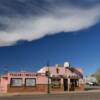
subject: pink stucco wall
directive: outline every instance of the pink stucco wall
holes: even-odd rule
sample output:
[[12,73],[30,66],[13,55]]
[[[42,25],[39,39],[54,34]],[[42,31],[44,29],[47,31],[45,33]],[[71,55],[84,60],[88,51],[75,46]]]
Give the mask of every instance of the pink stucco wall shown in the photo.
[[[1,76],[0,88],[0,92],[5,93],[7,92],[7,85],[10,84],[11,78],[22,78],[23,80],[23,85],[25,81],[25,78],[36,78],[36,84],[47,84],[48,79],[47,78],[45,75],[45,73],[47,69],[47,67],[44,67],[40,69],[37,73],[31,72],[10,72],[5,76]],[[78,74],[74,72],[73,72],[67,68],[61,67],[59,67],[59,73],[57,73],[56,67],[50,67],[49,69],[51,78],[53,76],[51,75],[59,76],[57,75],[62,75],[68,77],[69,76],[73,76],[74,74],[74,76]],[[79,72],[83,74],[83,72],[81,68],[76,68]],[[61,83],[63,83],[63,80],[61,80]]]
[[7,91],[7,86],[8,82],[7,77],[1,77],[0,81],[1,79],[0,86],[0,92],[2,93],[6,93]]

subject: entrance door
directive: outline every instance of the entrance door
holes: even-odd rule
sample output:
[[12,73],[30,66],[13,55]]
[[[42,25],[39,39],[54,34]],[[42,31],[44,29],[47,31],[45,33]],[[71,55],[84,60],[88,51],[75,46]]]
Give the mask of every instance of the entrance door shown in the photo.
[[70,90],[73,91],[75,90],[75,79],[71,79],[70,82],[71,86]]
[[63,79],[64,91],[68,91],[68,80],[67,79]]

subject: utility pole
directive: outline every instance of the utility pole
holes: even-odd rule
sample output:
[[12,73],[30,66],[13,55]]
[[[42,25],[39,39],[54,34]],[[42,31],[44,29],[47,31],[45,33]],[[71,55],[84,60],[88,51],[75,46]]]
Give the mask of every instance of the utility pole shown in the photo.
[[50,75],[49,64],[47,64],[47,69],[45,73],[48,79],[48,84],[47,89],[47,93],[50,94],[50,79],[49,81]]

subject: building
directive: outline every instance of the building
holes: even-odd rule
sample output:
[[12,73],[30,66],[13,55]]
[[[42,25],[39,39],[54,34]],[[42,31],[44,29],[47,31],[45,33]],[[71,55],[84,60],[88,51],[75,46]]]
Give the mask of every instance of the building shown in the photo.
[[[62,67],[59,65],[53,66],[55,67],[49,66],[51,67],[45,67],[41,68],[38,72],[34,73],[35,72],[23,72],[25,71],[19,72],[10,72],[5,75],[2,75],[0,79],[0,92],[4,93],[25,92],[47,92],[49,88],[50,91],[76,91],[76,90],[80,91],[84,90],[84,89],[83,72],[81,68],[74,68],[66,66],[68,64],[64,64],[64,67]],[[48,84],[49,81],[49,86]]]
[[97,83],[98,85],[98,82],[95,76],[96,75],[91,75],[87,76],[83,79],[85,79],[85,84],[90,85],[95,85]]

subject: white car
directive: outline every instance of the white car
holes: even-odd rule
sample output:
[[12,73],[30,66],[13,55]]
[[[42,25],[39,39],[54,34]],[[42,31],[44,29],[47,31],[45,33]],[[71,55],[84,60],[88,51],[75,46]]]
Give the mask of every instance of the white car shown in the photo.
[[88,82],[85,84],[89,85],[93,85],[93,82]]

